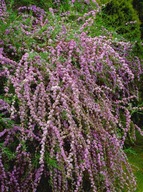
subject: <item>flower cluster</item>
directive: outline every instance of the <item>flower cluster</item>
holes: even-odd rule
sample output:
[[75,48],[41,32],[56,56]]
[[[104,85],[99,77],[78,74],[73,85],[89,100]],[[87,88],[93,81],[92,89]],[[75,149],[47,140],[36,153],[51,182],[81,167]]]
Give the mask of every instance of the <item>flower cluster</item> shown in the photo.
[[[53,39],[51,33],[56,29],[52,26],[46,25],[46,29],[39,33],[39,25],[41,28],[41,18],[39,15],[43,16],[44,12],[39,8],[32,6],[28,8],[19,8],[19,11],[28,10],[32,10],[35,14],[33,17],[29,15],[32,21],[35,16],[39,22],[33,24],[34,28],[26,28],[32,30],[26,35],[40,40],[42,43],[37,46],[35,42],[29,49],[23,49],[23,55],[18,61],[14,58],[8,58],[8,54],[3,51],[0,52],[0,61],[6,81],[3,86],[5,91],[5,98],[0,100],[0,110],[4,117],[10,118],[13,122],[10,128],[3,126],[0,130],[0,141],[3,145],[0,157],[0,190],[3,192],[15,191],[20,192],[26,192],[37,191],[44,176],[49,182],[47,189],[53,192],[64,192],[68,191],[75,192],[86,191],[101,192],[106,191],[110,192],[117,191],[135,191],[136,182],[126,156],[123,150],[124,143],[128,134],[136,128],[140,130],[135,124],[131,129],[131,112],[128,103],[137,98],[138,94],[137,89],[134,85],[134,80],[140,77],[142,71],[140,63],[136,58],[129,58],[128,53],[130,46],[124,42],[115,42],[103,36],[95,37],[90,37],[84,32],[74,34],[71,39],[67,39],[63,34],[63,26]],[[4,148],[9,149],[15,154],[11,158],[5,153]],[[66,33],[70,33],[70,29],[65,27]],[[127,54],[122,53],[123,47]],[[42,21],[44,24],[44,17]],[[23,28],[22,24],[19,25]]]
[[3,18],[1,17],[5,16],[6,12],[6,5],[4,0],[1,0],[0,3],[0,17]]

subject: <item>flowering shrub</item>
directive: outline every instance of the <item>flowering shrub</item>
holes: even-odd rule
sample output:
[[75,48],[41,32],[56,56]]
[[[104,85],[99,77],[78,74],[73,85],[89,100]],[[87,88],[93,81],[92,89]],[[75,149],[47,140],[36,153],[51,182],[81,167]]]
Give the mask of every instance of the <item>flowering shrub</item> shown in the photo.
[[[41,182],[44,177],[48,183],[46,190],[55,192],[59,191],[61,192],[72,191],[76,192],[83,191],[135,191],[136,183],[126,156],[123,150],[124,143],[127,136],[134,140],[136,127],[142,134],[142,131],[131,121],[131,113],[133,109],[138,110],[131,106],[131,102],[138,99],[138,92],[134,82],[139,80],[142,69],[140,63],[137,58],[130,58],[130,52],[132,45],[128,42],[112,40],[106,36],[90,37],[88,32],[96,15],[96,11],[85,14],[82,18],[78,18],[77,23],[82,19],[80,26],[77,30],[75,26],[71,27],[69,23],[57,17],[52,7],[48,16],[42,9],[35,6],[28,7],[19,7],[19,12],[20,22],[14,22],[5,31],[10,39],[9,41],[5,35],[1,42],[0,57],[1,69],[0,76],[4,79],[2,85],[3,89],[0,101],[1,120],[0,133],[0,172],[1,192],[15,191],[20,192],[40,191]],[[19,28],[17,39],[13,40],[13,36]],[[91,22],[86,22],[89,17]],[[68,17],[67,13],[64,17]],[[19,40],[23,37],[23,41]]]

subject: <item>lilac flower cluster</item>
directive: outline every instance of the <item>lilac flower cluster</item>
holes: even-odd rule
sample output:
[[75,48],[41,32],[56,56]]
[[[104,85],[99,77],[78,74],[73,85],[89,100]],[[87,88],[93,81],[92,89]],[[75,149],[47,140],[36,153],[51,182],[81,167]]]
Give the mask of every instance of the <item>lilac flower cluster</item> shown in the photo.
[[[136,182],[126,156],[123,150],[124,143],[128,134],[132,131],[130,125],[135,129],[141,130],[131,121],[131,109],[128,103],[137,98],[137,89],[134,85],[134,80],[140,77],[142,71],[140,62],[135,58],[131,58],[121,52],[123,47],[127,54],[130,47],[127,43],[119,42],[116,50],[115,42],[102,36],[96,37],[90,37],[84,32],[74,34],[76,38],[67,39],[60,30],[53,40],[50,31],[54,31],[54,27],[47,25],[45,43],[30,47],[29,51],[24,48],[23,55],[18,62],[13,58],[8,58],[8,55],[2,51],[0,53],[0,61],[3,71],[1,76],[5,76],[6,80],[4,85],[5,95],[5,99],[0,99],[0,111],[9,117],[14,123],[9,130],[4,126],[0,132],[0,140],[5,148],[11,149],[15,155],[13,158],[9,159],[1,148],[0,159],[0,190],[3,192],[15,191],[20,192],[26,192],[37,191],[43,176],[48,174],[47,178],[51,184],[51,191],[56,192],[58,191],[63,192],[69,191],[74,192],[86,191],[101,192],[106,191],[110,192],[117,191],[135,191],[136,186]],[[36,38],[44,41],[45,31],[34,34],[41,26],[40,22],[36,22],[28,35],[32,34]],[[28,8],[20,8],[19,11],[25,10],[30,10],[43,16],[44,12],[38,8],[34,6]],[[70,29],[66,29],[67,34]]]
[[26,11],[30,11],[36,15],[34,16],[40,17],[45,15],[45,11],[42,9],[34,5],[32,5],[28,7],[26,6],[21,7],[17,10],[20,12]]
[[6,5],[4,0],[1,0],[0,3],[0,17],[3,18],[6,14]]

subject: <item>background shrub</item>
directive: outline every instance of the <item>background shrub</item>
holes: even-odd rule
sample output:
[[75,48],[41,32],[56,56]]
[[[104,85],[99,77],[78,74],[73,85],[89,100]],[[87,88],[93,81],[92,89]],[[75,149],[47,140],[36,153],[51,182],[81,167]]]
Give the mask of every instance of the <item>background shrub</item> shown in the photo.
[[137,10],[139,17],[139,18],[141,22],[141,28],[140,26],[141,30],[141,36],[143,40],[143,4],[142,0],[133,0],[133,5],[136,10]]
[[140,22],[137,13],[133,7],[132,2],[132,0],[126,0],[128,1],[123,0],[119,1],[115,0],[112,0],[108,2],[102,10],[103,10],[103,18],[106,19],[106,23],[111,26],[115,29],[117,33],[122,34],[124,37],[130,39],[128,40],[133,40],[140,39],[141,34],[140,29]]

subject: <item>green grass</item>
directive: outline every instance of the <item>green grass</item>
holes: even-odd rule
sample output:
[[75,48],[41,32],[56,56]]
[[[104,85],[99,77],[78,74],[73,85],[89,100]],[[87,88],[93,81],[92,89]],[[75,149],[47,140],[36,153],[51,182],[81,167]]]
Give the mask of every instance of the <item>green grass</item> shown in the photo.
[[137,188],[136,192],[143,192],[143,137],[142,137],[138,135],[137,136],[137,140],[135,145],[126,150],[125,150],[129,160],[129,162],[131,165],[134,173],[137,180]]

